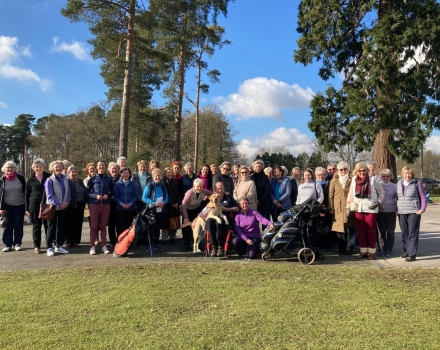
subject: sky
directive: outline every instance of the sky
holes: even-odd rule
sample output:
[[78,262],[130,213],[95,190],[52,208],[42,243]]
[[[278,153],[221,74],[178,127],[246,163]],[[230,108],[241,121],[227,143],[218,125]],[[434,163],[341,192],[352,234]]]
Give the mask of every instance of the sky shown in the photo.
[[[248,157],[253,157],[260,148],[272,149],[281,145],[295,155],[304,151],[310,154],[314,136],[307,127],[310,116],[309,102],[315,93],[326,89],[329,83],[322,81],[318,75],[319,63],[305,67],[292,61],[298,35],[296,31],[298,0],[276,0],[272,2],[261,0],[238,0],[229,6],[227,18],[220,17],[219,22],[226,30],[225,38],[233,43],[217,50],[208,63],[210,69],[217,69],[221,72],[220,83],[210,85],[209,95],[202,95],[202,105],[216,104],[227,117],[236,134],[234,138],[238,145],[238,150]],[[85,23],[72,23],[61,15],[60,10],[66,4],[67,0],[28,0],[12,1],[0,0],[0,124],[13,124],[14,118],[23,113],[33,114],[37,119],[53,113],[61,115],[73,113],[80,109],[105,100],[107,89],[100,75],[100,61],[93,60],[90,55],[91,46],[86,41],[92,37]],[[194,72],[188,72],[186,90],[189,96],[194,96],[195,85]],[[440,135],[437,131],[424,146],[429,149],[438,149],[440,145]],[[154,105],[160,106],[165,103],[159,90],[153,97]],[[337,86],[342,82],[337,76],[331,83]],[[191,111],[193,107],[185,102],[185,108]]]

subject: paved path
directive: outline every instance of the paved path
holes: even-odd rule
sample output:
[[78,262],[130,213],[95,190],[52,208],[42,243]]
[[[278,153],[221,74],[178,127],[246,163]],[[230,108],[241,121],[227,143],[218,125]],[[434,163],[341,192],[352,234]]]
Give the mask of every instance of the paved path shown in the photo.
[[[133,264],[141,264],[171,262],[176,263],[182,262],[237,263],[253,264],[258,263],[270,264],[275,263],[288,263],[299,264],[298,260],[282,256],[276,261],[264,262],[260,259],[251,261],[233,256],[229,258],[204,258],[202,253],[182,253],[182,239],[178,239],[179,245],[167,246],[167,250],[161,254],[154,254],[152,259],[145,251],[145,246],[136,247],[130,252],[128,257],[122,258],[113,258],[112,254],[106,255],[100,253],[100,246],[98,246],[98,254],[94,256],[89,255],[88,223],[84,223],[83,232],[83,242],[80,248],[70,248],[70,254],[47,257],[44,248],[41,254],[35,254],[33,250],[31,226],[25,226],[25,233],[23,243],[23,250],[18,252],[12,251],[5,253],[0,252],[0,271],[8,271],[30,269],[59,269],[81,267],[110,266]],[[414,267],[433,268],[440,267],[440,205],[429,204],[427,211],[422,216],[421,232],[417,260],[410,263],[401,258],[402,251],[401,236],[398,225],[396,235],[394,257],[385,259],[380,258],[374,261],[364,260],[360,261],[353,256],[338,256],[335,250],[324,250],[325,260],[317,263],[325,265],[373,266],[384,268],[403,268]]]

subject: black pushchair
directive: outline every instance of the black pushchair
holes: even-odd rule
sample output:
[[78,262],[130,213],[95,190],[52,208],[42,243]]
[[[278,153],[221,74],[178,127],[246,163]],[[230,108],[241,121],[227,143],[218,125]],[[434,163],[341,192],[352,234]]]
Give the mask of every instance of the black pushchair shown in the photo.
[[323,209],[320,203],[312,198],[302,204],[295,206],[288,210],[280,214],[273,230],[266,228],[263,233],[263,237],[260,246],[262,253],[262,259],[266,261],[271,260],[273,256],[282,252],[297,257],[300,262],[304,264],[312,264],[317,258],[323,260],[323,255],[319,253],[318,248],[309,246],[307,235],[302,232],[304,225],[320,214],[325,213],[327,209]]

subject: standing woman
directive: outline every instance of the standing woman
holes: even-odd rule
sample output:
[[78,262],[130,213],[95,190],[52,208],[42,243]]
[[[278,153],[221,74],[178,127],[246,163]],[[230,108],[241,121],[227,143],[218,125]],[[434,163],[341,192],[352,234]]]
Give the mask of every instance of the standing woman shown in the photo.
[[[328,205],[333,214],[332,231],[336,233],[336,239],[338,246],[339,254],[351,254],[354,249],[356,242],[355,217],[353,212],[346,216],[346,206],[348,194],[352,180],[348,163],[344,162],[339,162],[337,165],[337,173],[335,174],[330,182],[329,191],[329,198]],[[349,240],[350,245],[347,244]]]
[[113,183],[110,177],[106,173],[106,164],[102,161],[97,162],[98,174],[89,179],[87,187],[90,199],[90,215],[91,219],[90,240],[90,252],[91,256],[96,254],[95,244],[99,229],[101,234],[102,251],[105,255],[110,253],[106,245],[106,227],[110,211],[110,199],[114,193]]
[[44,226],[45,233],[47,237],[47,220],[38,219],[40,205],[44,191],[44,183],[51,174],[44,172],[46,165],[45,161],[40,158],[33,160],[32,167],[33,173],[29,179],[27,180],[25,192],[25,206],[26,214],[28,215],[33,226],[32,237],[33,235],[34,251],[36,254],[40,254],[41,240],[41,234],[42,226]]
[[74,188],[76,201],[76,206],[70,206],[66,209],[67,213],[66,242],[67,247],[79,247],[81,240],[85,205],[89,202],[89,198],[86,186],[84,184],[78,177],[78,168],[75,166],[70,166],[67,171],[67,175],[69,176],[69,183],[73,185],[71,188],[71,192]]
[[[298,205],[303,203],[307,201],[308,199],[313,198],[321,204],[323,203],[324,197],[323,191],[321,186],[316,184],[314,177],[313,171],[310,169],[306,169],[303,174],[303,183],[299,185],[298,190],[297,202],[295,203]],[[315,217],[307,223],[305,223],[301,229],[303,234],[307,233],[309,244],[309,248],[317,250],[317,231],[318,219],[319,218]]]
[[211,171],[209,165],[206,164],[205,163],[199,171],[199,178],[203,180],[204,184],[204,187],[202,188],[212,191],[212,183],[213,181]]
[[168,196],[165,185],[162,180],[162,170],[158,168],[153,168],[152,173],[153,182],[147,185],[143,194],[142,199],[147,205],[153,206],[156,208],[154,213],[155,217],[155,223],[152,228],[153,230],[153,239],[154,245],[147,247],[147,253],[154,253],[158,250],[165,250],[165,248],[159,243],[160,231],[162,229],[168,224],[165,213],[165,206],[168,202]]
[[240,165],[238,164],[233,164],[232,167],[232,174],[231,176],[233,180],[233,183],[234,187],[236,186],[240,179]]
[[183,198],[187,191],[188,191],[193,188],[193,185],[194,181],[197,177],[194,172],[193,169],[193,165],[190,163],[186,163],[184,167],[186,174],[183,175],[180,179],[178,183],[181,198]]
[[131,176],[131,172],[129,168],[123,168],[121,171],[121,181],[116,182],[115,186],[114,195],[114,200],[116,204],[115,212],[117,225],[117,236],[118,236],[131,225],[135,216],[136,210],[136,203],[138,199],[138,190],[135,183],[130,180]]
[[9,220],[8,225],[3,230],[3,241],[4,247],[2,251],[5,252],[9,251],[12,247],[17,251],[21,250],[21,247],[23,235],[23,222],[25,210],[25,193],[26,183],[25,179],[22,175],[17,173],[17,167],[15,163],[11,161],[7,161],[0,170],[5,174],[0,179],[0,214],[7,212]]
[[369,176],[367,165],[363,162],[357,163],[353,174],[353,178],[347,199],[347,208],[355,212],[355,220],[360,246],[360,250],[359,259],[368,257],[369,260],[374,260],[376,251],[376,222],[379,205],[383,202],[384,191],[380,183],[377,181],[375,176]]
[[[256,160],[252,165],[254,173],[249,177],[255,182],[257,194],[257,210],[262,216],[268,220],[270,219],[271,203],[270,190],[270,186],[268,177],[263,173],[264,163],[262,160]],[[265,227],[263,225],[263,230]]]
[[283,175],[283,170],[280,166],[276,165],[273,169],[274,174],[274,178],[271,182],[271,198],[273,206],[272,219],[276,220],[279,214],[291,208],[292,204],[290,199],[291,187],[291,183],[290,179]]
[[[209,196],[214,193],[203,188],[203,180],[199,179],[195,179],[193,184],[193,188],[187,191],[182,201],[182,206],[183,224],[194,221],[194,220],[204,207],[203,203],[206,196]],[[190,246],[192,237],[192,230],[191,226],[187,226],[182,229],[183,240],[184,242],[184,247],[183,251],[186,252],[190,250]]]
[[[47,256],[54,256],[54,252],[64,254],[70,253],[62,247],[66,237],[67,210],[66,210],[69,205],[71,195],[67,176],[63,174],[64,170],[64,165],[62,161],[58,160],[50,163],[49,170],[53,173],[45,182],[45,187],[47,198],[47,204],[51,204],[56,206],[56,208],[53,220],[48,220],[48,232],[46,240],[47,248]],[[53,244],[55,241],[55,247],[53,250]]]
[[[110,202],[110,211],[108,223],[108,234],[111,247],[115,246],[117,242],[117,235],[118,231],[117,226],[116,203],[114,196],[112,196]],[[113,188],[115,188],[117,182],[121,182],[120,173],[120,168],[118,164],[114,162],[110,162],[108,168],[110,172],[110,176],[113,184]]]
[[171,165],[172,170],[173,170],[174,175],[174,179],[177,183],[179,181],[182,175],[181,176],[181,172],[182,164],[178,161],[174,161]]
[[151,176],[147,171],[147,166],[146,161],[142,160],[141,160],[137,162],[138,172],[133,174],[131,180],[132,181],[136,184],[138,191],[138,195],[137,208],[139,211],[142,210],[143,205],[142,198],[143,193],[147,184],[148,183],[152,182],[152,180]]
[[264,172],[267,176],[269,180],[270,185],[271,184],[273,179],[273,168],[271,167],[267,167],[263,170]]
[[93,162],[89,162],[84,169],[82,169],[85,176],[86,176],[84,180],[83,179],[83,184],[87,187],[88,182],[91,177],[95,176],[97,172],[97,168],[95,163]]
[[393,173],[388,169],[384,169],[380,174],[382,187],[385,193],[384,198],[377,217],[377,225],[384,243],[383,251],[381,255],[387,257],[391,257],[392,255],[395,238],[396,219],[397,209],[397,185],[389,181],[393,179]]
[[[168,196],[168,202],[165,208],[165,212],[168,219],[168,224],[171,217],[176,217],[179,219],[180,215],[179,210],[179,204],[181,203],[181,199],[179,193],[177,181],[174,178],[174,173],[172,168],[169,167],[165,169],[165,175],[163,179],[165,185],[167,190]],[[170,230],[169,226],[162,229],[162,240],[164,243],[169,240],[169,244],[175,244],[177,230]]]
[[250,179],[249,174],[249,169],[243,165],[239,170],[240,175],[240,179],[237,184],[234,188],[233,192],[233,196],[236,201],[240,198],[247,198],[248,202],[249,208],[253,210],[257,210],[257,196],[255,183]]
[[211,172],[213,177],[220,172],[219,171],[219,170],[217,165],[215,164],[211,164],[210,166]]
[[422,181],[414,179],[414,170],[406,165],[401,172],[402,179],[397,183],[397,195],[398,199],[397,204],[398,210],[399,222],[402,233],[403,253],[401,257],[406,259],[406,261],[411,262],[416,260],[418,245],[421,215],[425,212],[427,205],[426,194],[424,190]]

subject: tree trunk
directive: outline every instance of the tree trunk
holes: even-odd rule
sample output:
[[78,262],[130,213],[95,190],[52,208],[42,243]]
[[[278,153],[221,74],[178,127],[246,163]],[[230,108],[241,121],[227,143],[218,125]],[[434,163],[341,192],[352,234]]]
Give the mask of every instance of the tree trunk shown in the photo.
[[376,172],[377,176],[383,169],[390,169],[394,176],[395,183],[397,179],[396,168],[396,160],[395,156],[391,153],[387,147],[388,142],[392,139],[392,134],[390,130],[381,130],[377,135],[374,143],[373,156],[372,155],[373,160],[376,164]]
[[194,152],[195,150],[194,161],[194,170],[197,174],[198,165],[199,145],[199,99],[200,95],[201,75],[201,57],[200,57],[197,68],[198,69],[197,82],[196,98],[195,105],[195,110],[196,108],[195,115],[195,145]]
[[175,137],[174,156],[174,160],[180,160],[181,156],[181,134],[182,112],[183,100],[184,96],[185,74],[185,53],[184,48],[182,44],[180,44],[179,67],[179,71],[178,92],[178,98],[176,111],[175,118]]
[[126,46],[125,74],[124,79],[123,93],[121,111],[120,126],[119,149],[119,156],[127,156],[128,140],[129,113],[131,89],[131,81],[133,61],[134,39],[134,31],[135,9],[136,0],[130,0],[130,9],[128,23],[128,28]]

